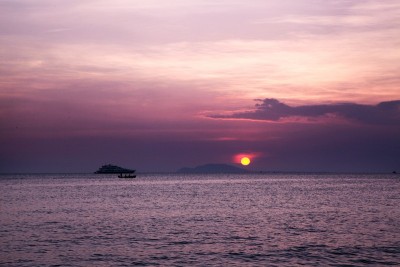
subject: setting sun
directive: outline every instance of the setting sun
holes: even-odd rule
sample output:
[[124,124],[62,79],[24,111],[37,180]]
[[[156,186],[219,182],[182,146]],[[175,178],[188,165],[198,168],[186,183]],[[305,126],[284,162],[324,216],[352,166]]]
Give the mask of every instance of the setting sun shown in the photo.
[[248,157],[245,157],[241,158],[241,164],[246,166],[250,164],[251,161],[250,160]]

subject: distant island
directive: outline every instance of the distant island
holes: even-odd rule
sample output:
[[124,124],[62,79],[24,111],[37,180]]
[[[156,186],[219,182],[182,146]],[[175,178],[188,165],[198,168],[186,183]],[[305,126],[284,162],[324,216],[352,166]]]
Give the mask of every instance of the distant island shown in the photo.
[[199,166],[192,168],[187,168],[189,167],[182,168],[177,171],[179,173],[246,173],[250,172],[246,170],[241,168],[226,164],[206,164],[204,165]]

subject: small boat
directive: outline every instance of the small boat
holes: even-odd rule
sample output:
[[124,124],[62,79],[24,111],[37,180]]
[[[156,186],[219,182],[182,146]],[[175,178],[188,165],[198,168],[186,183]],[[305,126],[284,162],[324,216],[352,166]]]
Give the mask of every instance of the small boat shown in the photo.
[[136,178],[136,175],[133,175],[129,174],[123,175],[122,172],[119,176],[118,174],[118,178]]

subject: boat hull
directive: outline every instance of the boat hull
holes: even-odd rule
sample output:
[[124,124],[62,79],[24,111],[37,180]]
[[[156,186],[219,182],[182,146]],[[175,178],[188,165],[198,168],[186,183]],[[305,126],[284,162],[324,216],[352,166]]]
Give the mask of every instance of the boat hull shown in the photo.
[[127,179],[131,179],[136,178],[136,175],[118,175],[118,178]]

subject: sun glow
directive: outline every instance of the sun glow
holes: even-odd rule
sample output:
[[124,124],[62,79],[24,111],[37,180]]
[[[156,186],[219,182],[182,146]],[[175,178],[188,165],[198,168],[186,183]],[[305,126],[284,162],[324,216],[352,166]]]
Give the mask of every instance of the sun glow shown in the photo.
[[232,162],[236,164],[239,164],[243,166],[247,166],[251,164],[256,161],[256,159],[263,155],[263,153],[259,152],[249,152],[245,151],[247,152],[238,153],[233,155],[232,158]]
[[249,158],[247,157],[242,157],[241,160],[241,164],[245,166],[249,165],[251,162]]

